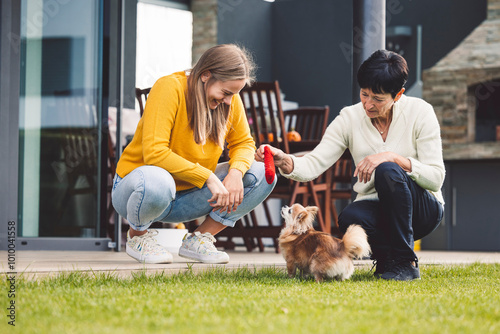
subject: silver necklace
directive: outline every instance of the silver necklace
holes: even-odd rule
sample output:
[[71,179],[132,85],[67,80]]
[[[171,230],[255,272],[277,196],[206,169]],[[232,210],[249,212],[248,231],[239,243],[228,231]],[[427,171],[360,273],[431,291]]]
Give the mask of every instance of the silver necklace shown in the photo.
[[373,120],[373,124],[376,129],[381,135],[387,130],[389,126],[391,121],[392,121],[392,114],[391,114],[388,119],[386,123],[386,125],[384,129],[382,130],[379,129],[378,125],[380,124],[378,120]]
[[379,122],[374,120],[373,123],[373,124],[376,129],[381,135],[385,133],[383,132],[386,132],[390,124],[390,120],[387,121],[386,126],[382,129],[384,130],[380,130],[379,127],[380,123]]

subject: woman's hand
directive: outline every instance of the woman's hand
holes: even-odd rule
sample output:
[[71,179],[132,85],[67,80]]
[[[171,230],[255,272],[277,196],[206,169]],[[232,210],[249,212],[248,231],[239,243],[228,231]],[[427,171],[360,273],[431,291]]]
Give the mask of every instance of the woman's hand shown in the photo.
[[393,152],[388,151],[367,156],[358,163],[354,172],[354,177],[358,177],[358,181],[365,183],[369,182],[374,171],[381,163],[386,162],[394,162],[401,166],[405,171],[410,172],[411,170],[411,164],[410,160],[399,155]]
[[212,173],[206,182],[208,188],[211,192],[212,196],[208,201],[213,208],[213,211],[219,211],[230,213],[236,210],[243,200],[244,190],[242,177],[243,178],[241,171],[234,169],[230,169],[225,179],[221,182],[217,176]]
[[293,161],[289,155],[285,153],[281,150],[273,147],[269,145],[262,145],[256,150],[255,157],[256,161],[264,162],[264,147],[269,146],[273,155],[274,161],[275,166],[282,169],[285,174],[290,174],[293,170]]
[[212,197],[208,201],[212,207],[214,207],[213,211],[219,210],[224,211],[221,209],[227,209],[229,202],[229,192],[223,184],[216,175],[212,173],[209,177],[206,182],[208,188],[212,194]]
[[237,169],[230,169],[227,175],[224,179],[222,183],[229,193],[229,200],[228,204],[226,208],[220,211],[226,211],[229,213],[235,211],[242,201],[244,196],[243,175],[241,171]]

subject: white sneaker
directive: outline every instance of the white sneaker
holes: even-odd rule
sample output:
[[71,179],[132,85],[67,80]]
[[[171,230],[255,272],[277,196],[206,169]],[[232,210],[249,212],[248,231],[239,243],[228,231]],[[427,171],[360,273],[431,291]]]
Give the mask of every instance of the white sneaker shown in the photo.
[[191,259],[205,263],[216,264],[229,262],[229,257],[227,253],[218,251],[214,244],[216,240],[209,232],[202,234],[198,231],[193,233],[188,233],[183,239],[182,244],[179,250],[179,256],[186,258]]
[[163,263],[172,263],[173,259],[172,255],[162,246],[157,243],[155,236],[158,235],[158,230],[150,229],[145,235],[137,236],[130,238],[129,230],[127,234],[126,253],[133,258],[142,263],[154,264]]

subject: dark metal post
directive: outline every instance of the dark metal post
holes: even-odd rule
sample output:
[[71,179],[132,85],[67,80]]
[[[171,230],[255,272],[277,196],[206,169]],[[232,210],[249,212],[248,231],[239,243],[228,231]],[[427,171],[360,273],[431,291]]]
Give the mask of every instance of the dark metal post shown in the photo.
[[[385,49],[386,27],[386,0],[353,0],[353,25],[352,58],[352,104],[356,104],[360,101],[359,94],[360,88],[357,82],[357,72],[361,64],[365,60],[375,51],[381,49]],[[357,179],[353,177],[351,182],[353,186]],[[352,200],[356,199],[354,191],[352,194]]]
[[[116,118],[116,129],[115,150],[116,164],[121,156],[121,137],[122,133],[121,124],[121,117],[123,109],[124,99],[124,46],[125,38],[124,34],[125,30],[125,5],[124,0],[118,0],[118,24],[117,47],[119,55],[117,60],[118,64],[117,69],[117,87],[118,95]],[[115,250],[119,252],[121,251],[121,218],[118,213],[116,213],[114,222],[115,226],[115,244],[116,242]]]
[[21,22],[21,1],[3,0],[0,3],[0,86],[0,152],[2,152],[2,162],[0,166],[0,189],[3,189],[0,193],[0,250],[8,251],[8,227],[14,227],[15,234],[17,246],[19,242],[18,238],[21,228],[18,219],[18,184],[19,130],[20,60],[21,44],[20,32]]
[[386,0],[353,0],[353,36],[352,53],[353,59],[352,66],[352,100],[353,104],[359,102],[359,88],[356,77],[359,67],[374,51],[385,48],[386,26]]
[[97,208],[96,238],[105,237],[107,225],[106,219],[108,176],[107,177],[108,159],[108,127],[109,79],[108,75],[109,61],[109,2],[102,0],[99,4],[99,47],[98,76],[100,83],[100,91],[97,95],[97,108],[100,119],[98,124],[99,134],[99,156],[97,174],[98,172],[99,188],[97,198]]

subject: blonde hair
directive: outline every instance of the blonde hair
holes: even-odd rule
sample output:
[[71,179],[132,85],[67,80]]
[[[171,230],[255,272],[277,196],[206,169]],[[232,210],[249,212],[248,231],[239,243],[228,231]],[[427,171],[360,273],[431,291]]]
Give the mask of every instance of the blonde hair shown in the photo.
[[190,126],[194,134],[194,139],[197,144],[205,144],[208,138],[221,147],[225,146],[224,145],[225,136],[230,107],[223,103],[219,104],[212,113],[209,110],[209,102],[206,94],[206,90],[201,78],[203,73],[209,71],[211,75],[210,79],[206,82],[207,87],[217,80],[225,82],[226,81],[239,80],[245,79],[247,85],[251,85],[255,80],[254,76],[255,66],[250,55],[244,48],[231,44],[224,44],[215,46],[207,50],[200,58],[196,64],[189,72],[186,102]]

